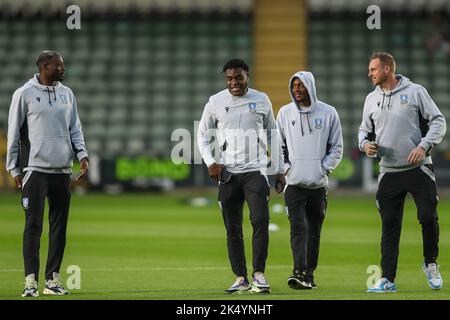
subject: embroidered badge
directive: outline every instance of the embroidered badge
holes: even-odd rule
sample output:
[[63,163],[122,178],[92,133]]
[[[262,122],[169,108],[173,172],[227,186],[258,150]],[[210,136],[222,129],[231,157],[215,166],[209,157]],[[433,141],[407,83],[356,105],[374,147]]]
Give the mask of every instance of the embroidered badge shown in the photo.
[[322,129],[322,124],[323,120],[320,118],[315,118],[315,128],[318,129]]
[[256,103],[249,103],[248,106],[250,112],[256,112]]
[[67,104],[68,103],[67,99],[65,95],[60,95],[61,100],[63,104]]
[[407,104],[408,102],[408,96],[405,94],[401,94],[400,96],[400,100],[401,104]]

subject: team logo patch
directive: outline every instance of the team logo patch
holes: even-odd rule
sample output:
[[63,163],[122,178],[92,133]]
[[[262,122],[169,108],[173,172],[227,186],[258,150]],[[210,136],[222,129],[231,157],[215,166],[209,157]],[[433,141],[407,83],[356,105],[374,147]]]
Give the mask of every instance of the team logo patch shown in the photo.
[[400,100],[401,104],[407,104],[408,102],[408,96],[406,94],[402,94],[401,96],[400,94]]
[[229,110],[229,107],[225,107],[226,112],[230,111]]
[[60,95],[61,100],[63,104],[67,104],[68,103],[67,99],[65,95]]
[[296,121],[294,120],[291,121],[292,125],[295,125]]
[[22,205],[24,209],[28,209],[29,207],[29,203],[28,198],[23,198],[22,201]]
[[318,129],[322,129],[322,124],[323,120],[320,118],[315,118],[315,128]]
[[36,99],[39,103],[41,98],[40,97],[36,97]]
[[248,106],[250,112],[256,112],[256,103],[249,103]]

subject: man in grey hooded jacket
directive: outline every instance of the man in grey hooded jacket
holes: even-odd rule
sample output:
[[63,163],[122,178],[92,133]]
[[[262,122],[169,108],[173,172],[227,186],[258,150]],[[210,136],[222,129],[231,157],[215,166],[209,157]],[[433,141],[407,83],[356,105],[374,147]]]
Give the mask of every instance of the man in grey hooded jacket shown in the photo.
[[282,140],[282,145],[284,156],[284,170],[286,177],[285,201],[291,227],[290,236],[294,265],[293,273],[288,280],[288,285],[294,289],[306,289],[317,288],[314,279],[313,272],[317,266],[319,251],[321,229],[325,214],[327,203],[327,194],[328,176],[336,167],[342,159],[343,151],[343,142],[341,125],[338,114],[335,108],[317,99],[314,76],[311,72],[301,71],[294,74],[289,81],[289,91],[292,102],[282,107],[279,112],[276,121]]
[[7,169],[13,177],[17,186],[22,192],[22,204],[25,211],[25,226],[23,238],[23,253],[25,269],[25,287],[22,297],[38,297],[39,256],[40,240],[43,227],[43,219],[45,200],[48,197],[49,209],[49,250],[45,275],[46,281],[43,293],[50,295],[63,295],[69,293],[63,288],[59,273],[66,241],[66,232],[70,201],[70,177],[73,157],[80,161],[80,173],[76,179],[80,179],[88,173],[88,156],[77,111],[77,104],[71,89],[61,84],[64,77],[64,64],[59,52],[45,50],[39,55],[36,62],[40,72],[14,92],[9,112],[7,143]]
[[437,266],[439,230],[437,209],[438,197],[430,153],[432,148],[442,140],[446,130],[445,119],[427,92],[425,88],[412,82],[407,78],[399,74],[395,74],[395,61],[392,55],[381,52],[373,54],[370,60],[368,76],[376,87],[366,98],[364,106],[363,117],[358,136],[360,150],[372,157],[376,155],[381,159],[376,201],[382,220],[381,258],[382,276],[368,292],[396,292],[395,282],[404,203],[407,192],[412,194],[417,207],[417,217],[422,226],[424,262],[422,266],[431,289],[441,289],[442,279]]

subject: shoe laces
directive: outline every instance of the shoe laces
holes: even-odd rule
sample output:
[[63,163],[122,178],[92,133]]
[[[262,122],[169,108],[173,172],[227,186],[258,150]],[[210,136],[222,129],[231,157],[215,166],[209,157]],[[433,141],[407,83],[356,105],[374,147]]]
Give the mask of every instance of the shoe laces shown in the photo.
[[233,285],[232,286],[232,287],[236,287],[242,284],[247,284],[246,279],[245,281],[245,277],[244,279],[237,278]]
[[383,285],[383,286],[388,284],[391,282],[388,279],[384,278],[380,278],[380,280],[379,278],[375,284],[375,288],[376,287]]
[[431,278],[438,278],[440,277],[439,270],[439,266],[438,266],[434,263],[430,263],[427,268],[427,270]]
[[30,289],[35,289],[39,286],[38,285],[37,281],[33,278],[25,278],[25,288]]
[[263,284],[267,284],[266,281],[265,276],[264,278],[264,274],[260,273],[254,275],[254,280],[255,280],[260,283]]
[[47,280],[49,281],[47,282],[49,287],[58,287],[63,288],[61,279],[59,278],[55,278],[51,280]]

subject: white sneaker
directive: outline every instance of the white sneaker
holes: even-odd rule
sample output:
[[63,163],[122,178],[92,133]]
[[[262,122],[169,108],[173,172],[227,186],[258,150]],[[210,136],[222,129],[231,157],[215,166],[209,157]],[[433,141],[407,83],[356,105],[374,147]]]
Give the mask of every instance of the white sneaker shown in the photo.
[[54,272],[53,275],[53,279],[46,280],[45,287],[43,291],[44,296],[45,295],[66,295],[70,293],[62,286],[62,282],[60,278],[59,273]]
[[439,271],[439,267],[436,263],[432,263],[428,264],[428,268],[423,262],[422,268],[424,272],[426,275],[429,286],[434,290],[438,290],[442,288],[443,284],[443,281],[441,275]]
[[38,297],[39,295],[38,288],[38,284],[36,280],[35,279],[35,274],[33,273],[34,274],[30,274],[25,277],[25,287],[23,292],[21,296],[24,297]]
[[251,287],[246,277],[238,277],[231,287],[225,290],[226,293],[231,294],[235,292],[241,293],[247,291],[251,289]]
[[390,282],[388,279],[384,278],[381,278],[377,280],[373,288],[368,288],[367,292],[370,293],[386,293],[390,292],[394,293],[397,292],[397,291],[395,283]]
[[259,272],[258,272],[253,275],[252,287],[251,292],[256,293],[266,294],[270,294],[271,290],[269,285],[266,279],[265,278],[263,273]]

